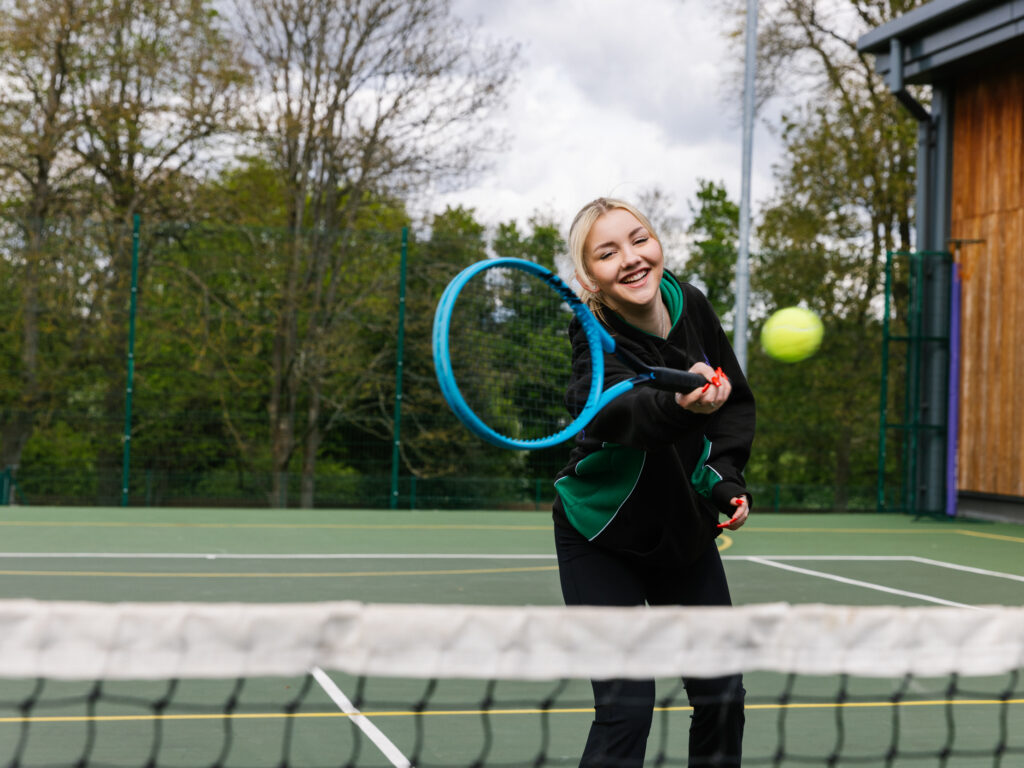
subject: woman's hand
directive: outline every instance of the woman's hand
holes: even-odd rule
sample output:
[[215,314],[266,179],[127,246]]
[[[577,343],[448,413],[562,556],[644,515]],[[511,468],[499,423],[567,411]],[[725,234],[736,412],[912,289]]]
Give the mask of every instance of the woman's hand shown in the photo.
[[746,495],[732,498],[730,502],[736,509],[731,519],[716,526],[721,529],[736,530],[744,524],[749,514],[749,505],[748,498]]
[[705,363],[697,363],[688,370],[694,373],[703,375],[709,383],[702,388],[696,389],[688,393],[676,392],[675,401],[680,407],[695,413],[707,415],[714,413],[725,403],[731,393],[731,384],[728,378],[720,369],[716,371]]

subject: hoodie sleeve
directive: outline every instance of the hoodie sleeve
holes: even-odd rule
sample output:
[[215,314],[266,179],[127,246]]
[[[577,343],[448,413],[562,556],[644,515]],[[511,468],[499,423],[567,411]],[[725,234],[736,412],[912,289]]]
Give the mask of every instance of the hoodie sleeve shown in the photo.
[[[708,418],[679,407],[674,398],[674,393],[641,386],[628,391],[605,406],[585,428],[586,437],[604,442],[646,450],[663,448],[677,442],[683,434],[699,429],[701,422]],[[591,381],[591,366],[590,351],[583,332],[573,334],[573,374],[567,396],[567,405],[575,417],[585,404]],[[613,355],[604,354],[604,389],[634,376],[635,372]]]

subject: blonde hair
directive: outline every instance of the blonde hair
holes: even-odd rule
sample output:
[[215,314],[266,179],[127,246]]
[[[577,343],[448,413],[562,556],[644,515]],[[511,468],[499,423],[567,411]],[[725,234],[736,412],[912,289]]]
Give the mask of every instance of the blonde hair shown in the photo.
[[646,216],[633,205],[625,201],[613,198],[600,197],[584,205],[574,218],[570,227],[568,242],[569,254],[580,286],[579,295],[584,304],[599,318],[603,318],[603,311],[606,306],[599,293],[590,292],[585,281],[593,282],[593,277],[587,267],[584,250],[587,238],[595,222],[607,212],[616,209],[622,209],[633,215],[647,230],[650,236],[660,244],[661,242]]

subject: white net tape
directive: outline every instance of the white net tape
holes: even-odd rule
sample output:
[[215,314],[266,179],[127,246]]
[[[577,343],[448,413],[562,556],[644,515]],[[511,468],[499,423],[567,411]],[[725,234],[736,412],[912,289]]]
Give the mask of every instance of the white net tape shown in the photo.
[[998,674],[1024,667],[1024,608],[868,607],[768,604],[723,608],[593,608],[372,604],[341,602],[307,604],[121,603],[56,602],[0,600],[0,677],[74,679],[223,678],[304,674],[315,666],[360,675],[531,680],[606,677],[714,676],[754,670],[881,677]]

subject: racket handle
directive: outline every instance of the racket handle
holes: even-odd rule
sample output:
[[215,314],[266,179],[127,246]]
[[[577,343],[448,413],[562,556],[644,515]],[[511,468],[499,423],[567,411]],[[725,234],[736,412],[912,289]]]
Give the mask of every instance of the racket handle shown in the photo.
[[626,349],[618,348],[613,353],[640,375],[639,381],[660,390],[687,393],[695,389],[703,387],[709,382],[703,375],[676,369],[648,366]]
[[661,367],[651,367],[649,371],[652,377],[649,385],[657,389],[683,393],[688,393],[695,389],[704,387],[708,382],[704,376],[697,373]]

